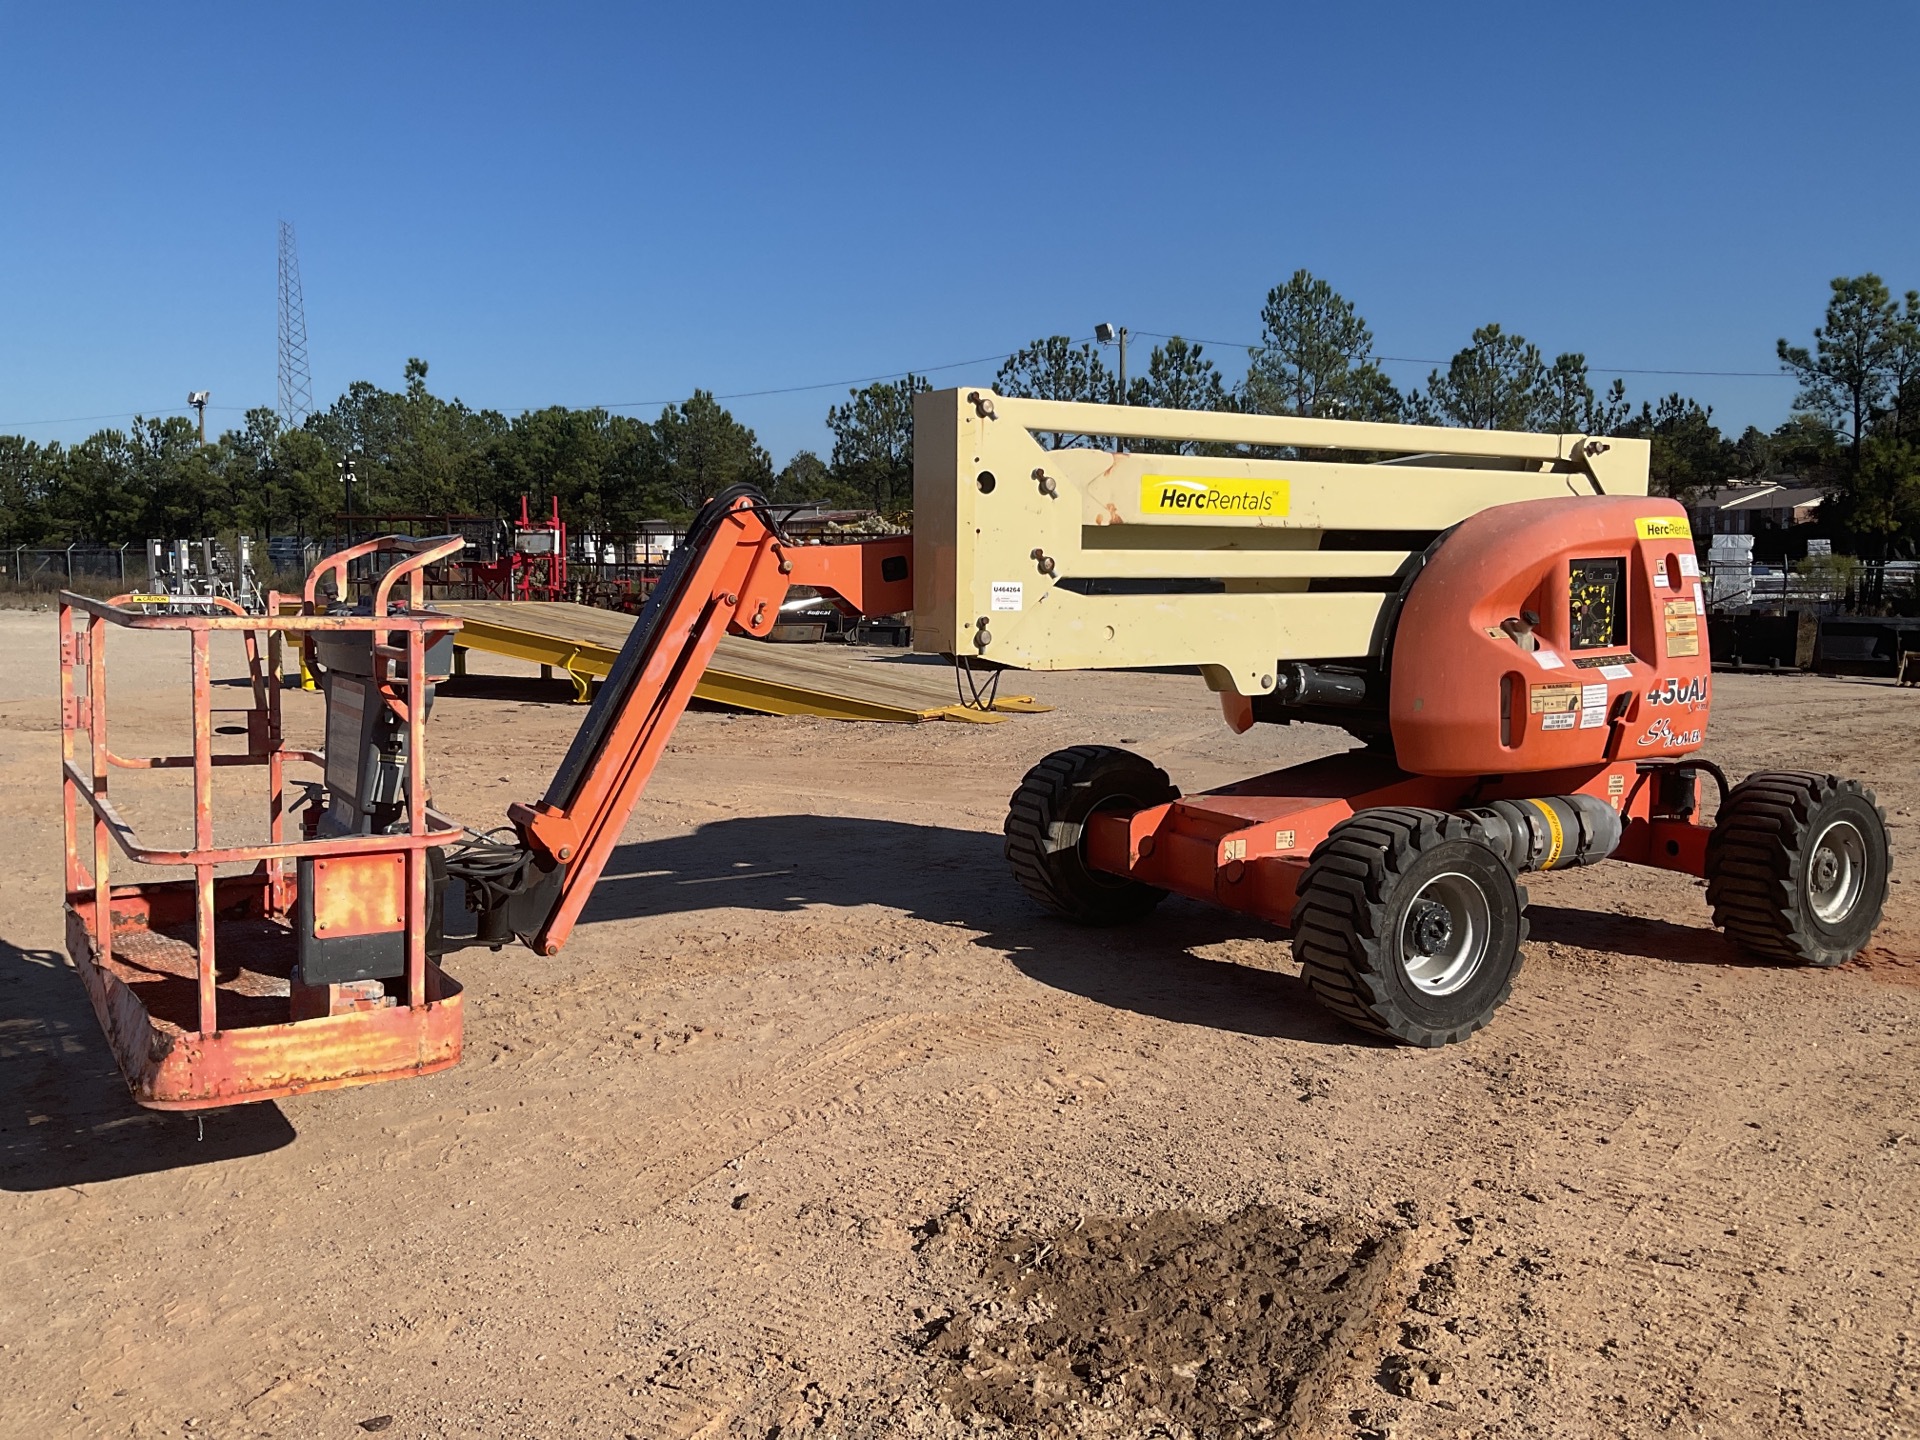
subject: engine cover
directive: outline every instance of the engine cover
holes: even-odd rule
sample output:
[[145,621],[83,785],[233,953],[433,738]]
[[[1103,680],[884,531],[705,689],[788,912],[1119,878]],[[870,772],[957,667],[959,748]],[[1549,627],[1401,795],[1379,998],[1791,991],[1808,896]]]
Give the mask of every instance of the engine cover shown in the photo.
[[1493,507],[1468,518],[1446,536],[1410,588],[1391,643],[1390,726],[1398,764],[1412,773],[1447,776],[1547,771],[1692,752],[1704,741],[1712,681],[1699,569],[1685,512],[1674,500],[1635,496],[1583,497],[1519,502]]

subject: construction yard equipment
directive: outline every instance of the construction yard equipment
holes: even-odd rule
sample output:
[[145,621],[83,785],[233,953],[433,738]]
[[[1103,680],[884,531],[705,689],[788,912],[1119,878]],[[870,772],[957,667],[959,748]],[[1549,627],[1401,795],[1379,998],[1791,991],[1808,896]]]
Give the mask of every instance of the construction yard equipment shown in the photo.
[[[462,620],[422,606],[420,574],[461,542],[383,540],[334,555],[313,572],[297,616],[147,616],[65,594],[61,614],[70,943],[123,1069],[142,1103],[190,1108],[439,1069],[459,1055],[459,992],[438,966],[449,951],[517,943],[553,956],[569,936],[672,732],[727,634],[766,636],[793,586],[814,586],[849,615],[915,611],[915,646],[954,658],[973,688],[1005,669],[1193,667],[1215,693],[1231,728],[1310,722],[1344,728],[1360,743],[1347,752],[1185,798],[1152,760],[1104,745],[1071,746],[1036,763],[1013,796],[1004,833],[1016,880],[1045,907],[1084,924],[1131,923],[1173,891],[1289,927],[1307,981],[1326,1007],[1365,1032],[1423,1046],[1460,1040],[1484,1024],[1512,991],[1525,932],[1523,874],[1616,859],[1705,877],[1714,921],[1754,956],[1828,966],[1857,954],[1878,921],[1889,884],[1889,834],[1871,791],[1811,770],[1751,775],[1736,786],[1702,757],[1712,686],[1696,557],[1680,506],[1647,496],[1646,442],[1050,403],[972,391],[925,393],[916,400],[916,528],[912,538],[801,545],[756,489],[732,486],[702,508],[619,647],[546,794],[483,834],[435,814],[426,800],[425,721]],[[190,630],[195,689],[193,756],[124,761],[106,747],[106,626]],[[244,755],[214,755],[207,697],[209,633],[222,628],[280,634],[299,632],[306,669],[325,680],[326,753],[287,750],[255,644]],[[140,848],[106,795],[113,765],[193,768],[196,838],[186,851]],[[248,763],[269,768],[269,844],[217,848],[210,802],[213,768]],[[282,839],[282,771],[291,760],[325,767],[299,842]],[[401,556],[366,602],[323,613],[322,581],[344,594],[349,564],[384,547]],[[193,866],[192,882],[111,887],[111,843],[145,863]],[[160,1014],[174,981],[187,983],[198,1006]],[[1701,776],[1721,792],[1713,822],[1701,818]],[[79,843],[82,805],[93,811],[90,864]],[[255,862],[249,875],[215,877],[227,861]]]
[[[330,556],[308,581],[305,613],[253,615],[222,599],[219,613],[142,614],[124,604],[62,593],[59,616],[68,946],[120,1068],[139,1103],[158,1109],[198,1109],[444,1069],[460,1056],[461,993],[428,954],[430,879],[436,847],[462,833],[426,805],[423,769],[405,761],[420,754],[436,665],[459,621],[419,607],[420,572],[460,545],[384,538]],[[190,651],[192,752],[185,755],[121,755],[109,743],[107,641],[112,630],[186,632]],[[336,668],[328,673],[328,754],[289,747],[281,734],[279,688],[270,680],[289,632]],[[109,794],[115,771],[190,770],[191,840],[185,847],[144,844]],[[216,838],[215,774],[231,767],[265,768],[265,842],[222,843]],[[399,558],[360,613],[317,614],[315,587],[322,574],[375,553]],[[250,705],[238,710],[213,708],[212,637],[235,630],[245,639]],[[323,766],[327,809],[309,803],[300,839],[286,837],[288,764]],[[111,883],[114,847],[136,865],[192,869],[192,879]],[[216,733],[243,734],[244,750],[215,753]],[[393,587],[404,579],[412,589],[411,605],[394,603]],[[215,715],[239,719],[215,730]]]
[[[1364,1031],[1420,1046],[1456,1042],[1484,1025],[1511,992],[1526,931],[1520,874],[1616,859],[1705,877],[1714,921],[1749,954],[1794,964],[1838,965],[1859,952],[1878,923],[1889,884],[1889,835],[1873,795],[1855,781],[1813,772],[1759,773],[1732,787],[1701,750],[1712,688],[1698,561],[1682,506],[1648,496],[1645,441],[1074,405],[948,390],[916,398],[916,642],[992,665],[1034,669],[1159,665],[1197,666],[1236,732],[1264,723],[1321,723],[1347,729],[1361,748],[1186,798],[1151,760],[1107,746],[1072,746],[1037,763],[1014,794],[1005,826],[1006,856],[1025,891],[1053,912],[1091,925],[1135,922],[1172,891],[1289,926],[1306,980],[1326,1008]],[[1090,434],[1148,440],[1151,454],[1057,443]],[[1700,819],[1700,776],[1721,792],[1713,824]]]
[[[998,695],[978,703],[958,689],[950,672],[930,665],[875,661],[839,646],[777,646],[729,635],[722,639],[693,693],[697,699],[770,714],[903,723],[937,720],[996,723],[1013,714],[1047,710],[1030,696]],[[464,674],[464,652],[477,649],[535,663],[570,680],[578,704],[590,701],[594,683],[609,676],[636,622],[633,615],[567,602],[480,601],[445,601],[435,607],[464,621],[455,650],[455,675]]]
[[[295,614],[271,596],[267,614],[144,614],[130,606],[63,592],[59,615],[69,947],[134,1099],[155,1109],[198,1109],[441,1070],[460,1058],[462,993],[438,960],[460,945],[522,939],[551,955],[568,933],[670,733],[727,629],[761,635],[775,623],[789,582],[815,585],[851,611],[898,612],[911,595],[907,541],[788,546],[758,495],[742,490],[711,503],[694,524],[701,543],[677,555],[631,634],[545,803],[515,809],[521,840],[478,834],[435,812],[428,798],[425,728],[439,683],[449,676],[460,618],[425,607],[423,576],[462,548],[460,537],[374,539],[326,558],[309,577]],[[108,740],[106,639],[111,629],[186,631],[192,660],[193,753],[146,758],[115,752]],[[144,844],[108,792],[113,770],[191,770],[192,841],[182,848]],[[301,673],[318,676],[326,707],[324,752],[290,747],[282,737],[278,675],[286,635],[299,639]],[[234,844],[215,839],[214,772],[242,765],[267,770],[265,840]],[[228,630],[244,634],[251,704],[234,712],[212,708],[212,636]],[[112,884],[114,847],[138,865],[191,868],[193,879]],[[319,766],[321,781],[305,784],[300,838],[286,836],[288,765]],[[343,603],[350,570],[392,561],[360,604]],[[244,750],[215,752],[215,735],[243,734]]]

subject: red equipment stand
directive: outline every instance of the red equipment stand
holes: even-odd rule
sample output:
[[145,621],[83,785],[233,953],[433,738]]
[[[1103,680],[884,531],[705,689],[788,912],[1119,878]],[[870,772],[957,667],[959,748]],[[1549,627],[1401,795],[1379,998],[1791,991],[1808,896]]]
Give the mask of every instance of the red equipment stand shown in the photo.
[[568,570],[568,536],[557,497],[552,497],[550,518],[536,523],[530,516],[528,497],[523,494],[518,519],[508,523],[508,549],[492,562],[466,561],[462,566],[470,586],[478,592],[473,598],[516,600],[562,600],[570,597]]
[[[331,555],[310,577],[301,614],[281,616],[277,594],[263,617],[221,601],[233,614],[145,614],[64,591],[59,600],[68,948],[135,1101],[154,1109],[195,1110],[426,1073],[457,1064],[461,1050],[461,988],[428,958],[428,850],[462,834],[428,809],[424,769],[425,653],[430,637],[459,628],[457,617],[419,613],[421,571],[462,543],[386,538]],[[286,841],[286,764],[324,764],[324,754],[287,746],[282,735],[278,680],[282,636],[323,630],[373,632],[373,654],[386,663],[382,694],[409,725],[408,829],[405,833]],[[406,973],[388,994],[379,982],[305,988],[293,980],[298,858],[392,873],[385,906],[336,905],[326,920],[340,935],[405,928]],[[192,676],[192,754],[139,758],[109,748],[106,643],[109,629],[188,632]],[[192,841],[182,849],[144,845],[108,794],[113,769],[191,771]],[[231,767],[266,768],[266,841],[215,843],[214,772]],[[387,550],[403,555],[379,583],[370,615],[319,614],[315,582],[329,570],[344,587],[347,561]],[[251,704],[238,710],[212,708],[212,637],[226,630],[244,636]],[[191,868],[192,879],[113,885],[109,867],[114,845],[138,865]],[[214,753],[214,715],[244,716],[244,751]],[[406,578],[413,606],[389,611],[393,587]]]

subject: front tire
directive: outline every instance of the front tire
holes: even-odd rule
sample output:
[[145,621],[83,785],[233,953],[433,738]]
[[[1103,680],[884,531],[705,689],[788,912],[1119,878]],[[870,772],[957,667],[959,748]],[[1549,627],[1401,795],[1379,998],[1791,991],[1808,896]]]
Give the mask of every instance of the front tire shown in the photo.
[[1713,920],[1739,948],[1758,958],[1825,968],[1845,963],[1864,948],[1881,918],[1890,880],[1890,837],[1875,795],[1856,781],[1809,772],[1757,772],[1732,789],[1707,840],[1705,866]]
[[1334,828],[1313,854],[1297,893],[1293,946],[1308,984],[1325,1008],[1363,1031],[1411,1045],[1434,1047],[1462,1040],[1486,1024],[1508,997],[1521,964],[1525,895],[1505,863],[1460,816],[1409,806],[1363,810]]
[[1179,794],[1164,772],[1140,755],[1111,746],[1081,745],[1052,753],[1029,770],[1011,799],[1004,827],[1004,852],[1018,883],[1029,896],[1056,914],[1086,925],[1114,925],[1143,918],[1166,896],[1165,890],[1089,868],[1085,861],[1083,841],[1086,818],[1100,810],[1136,811],[1177,799]]

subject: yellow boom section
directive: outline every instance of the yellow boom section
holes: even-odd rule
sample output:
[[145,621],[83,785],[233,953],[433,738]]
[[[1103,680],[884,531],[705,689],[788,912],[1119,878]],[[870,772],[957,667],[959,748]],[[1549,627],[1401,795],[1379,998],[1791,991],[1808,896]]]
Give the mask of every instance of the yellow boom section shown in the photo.
[[1213,688],[1254,696],[1273,690],[1278,661],[1369,656],[1379,650],[1382,615],[1431,538],[1474,513],[1507,502],[1556,496],[1647,493],[1649,446],[1645,441],[1037,401],[969,389],[923,393],[915,403],[915,647],[1027,669],[1201,666]]

